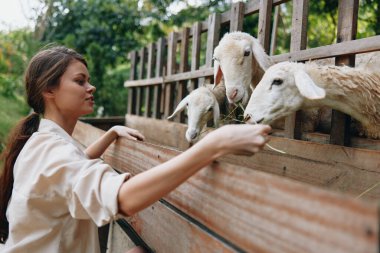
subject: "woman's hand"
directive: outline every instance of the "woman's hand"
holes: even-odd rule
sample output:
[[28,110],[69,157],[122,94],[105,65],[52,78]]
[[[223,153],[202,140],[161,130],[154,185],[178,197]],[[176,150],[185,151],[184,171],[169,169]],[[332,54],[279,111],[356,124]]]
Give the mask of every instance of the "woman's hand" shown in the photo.
[[144,141],[145,139],[145,138],[138,130],[131,128],[130,128],[123,126],[113,126],[110,130],[114,132],[117,136],[118,137],[124,137],[131,140],[135,140]]
[[268,135],[272,128],[268,125],[256,124],[258,125],[241,124],[243,125],[226,125],[217,129],[211,133],[207,136],[210,142],[215,144],[219,151],[217,156],[229,154],[242,155],[252,155],[257,152],[261,150],[269,140],[269,136]]

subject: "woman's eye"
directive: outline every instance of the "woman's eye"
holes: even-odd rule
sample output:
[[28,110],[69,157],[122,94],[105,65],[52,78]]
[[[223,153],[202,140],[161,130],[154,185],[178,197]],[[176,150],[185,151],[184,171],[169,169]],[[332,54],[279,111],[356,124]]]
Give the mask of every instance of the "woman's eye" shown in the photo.
[[76,82],[80,85],[84,85],[85,84],[85,80],[76,80]]

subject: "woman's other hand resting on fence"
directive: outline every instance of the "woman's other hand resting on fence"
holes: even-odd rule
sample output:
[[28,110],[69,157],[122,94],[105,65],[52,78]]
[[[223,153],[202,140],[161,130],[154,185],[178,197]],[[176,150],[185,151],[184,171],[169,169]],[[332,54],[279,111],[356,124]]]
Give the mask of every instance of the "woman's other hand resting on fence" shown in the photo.
[[198,171],[212,162],[219,157],[227,154],[246,155],[252,155],[262,149],[269,139],[268,135],[271,130],[269,125],[227,125],[213,131],[207,135],[192,147],[175,157],[151,169],[136,175],[123,183],[118,193],[119,212],[125,215],[130,216],[152,204],[173,190]]
[[114,126],[108,130],[104,135],[95,142],[88,147],[86,148],[85,152],[90,159],[92,159],[99,158],[104,152],[111,143],[119,137],[124,137],[130,140],[135,140],[144,141],[145,137],[137,130],[123,126]]

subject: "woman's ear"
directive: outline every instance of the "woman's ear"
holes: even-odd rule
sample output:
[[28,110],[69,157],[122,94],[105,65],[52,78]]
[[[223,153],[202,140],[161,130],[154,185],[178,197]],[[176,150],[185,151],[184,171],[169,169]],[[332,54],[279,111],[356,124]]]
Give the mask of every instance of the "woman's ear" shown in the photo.
[[42,92],[42,96],[47,99],[51,98],[50,99],[55,97],[55,90],[53,89],[47,89],[47,90]]

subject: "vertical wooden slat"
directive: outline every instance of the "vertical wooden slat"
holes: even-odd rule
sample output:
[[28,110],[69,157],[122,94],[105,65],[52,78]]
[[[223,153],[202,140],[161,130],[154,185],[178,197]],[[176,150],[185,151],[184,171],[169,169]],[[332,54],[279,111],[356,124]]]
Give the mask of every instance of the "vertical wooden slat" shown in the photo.
[[[189,55],[188,51],[189,45],[189,40],[190,28],[184,28],[181,33],[181,42],[180,55],[180,59],[179,72],[183,73],[184,72],[188,71],[189,68],[188,63],[188,59]],[[183,99],[186,94],[186,87],[187,81],[181,81],[179,82],[178,83],[177,89],[176,104],[177,104]],[[177,122],[182,122],[183,124],[185,120],[185,116],[184,111],[183,111],[178,114],[177,115],[174,120]]]
[[[136,107],[135,106],[136,92],[136,88],[129,88],[128,91],[128,98],[127,113],[130,114],[134,114],[135,112]],[[134,51],[129,54],[129,58],[131,63],[130,72],[130,80],[135,80],[136,78],[136,73],[137,65],[136,67],[137,59],[137,55],[136,51]]]
[[244,16],[244,12],[245,6],[243,2],[237,2],[233,4],[230,11],[230,32],[237,31],[242,31],[243,25]]
[[276,50],[277,44],[278,24],[280,16],[280,10],[278,5],[274,7],[275,9],[274,14],[274,18],[273,22],[272,29],[270,44],[270,49],[269,53],[270,55],[274,55]]
[[208,67],[212,67],[212,61],[214,48],[216,47],[219,41],[219,37],[221,24],[221,17],[219,13],[214,13],[209,16],[208,21],[208,32],[207,36],[206,55],[206,59],[205,66]]
[[[200,61],[200,52],[201,44],[200,46],[201,38],[201,34],[202,26],[201,22],[196,22],[192,27],[192,32],[193,36],[192,41],[192,45],[191,64],[191,71],[197,70],[199,69]],[[188,91],[189,93],[197,87],[197,80],[193,78],[190,82],[190,85]]]
[[[294,0],[293,3],[292,28],[291,33],[291,38],[290,51],[293,52],[302,50],[306,49],[307,41],[307,23],[309,0]],[[299,111],[289,116],[285,120],[285,137],[290,138],[301,139],[301,123],[300,116],[301,112]]]
[[[144,87],[137,87],[136,100],[136,115],[140,115],[142,114],[142,110],[143,96],[144,92],[143,91]],[[139,72],[138,77],[140,80],[144,78],[145,70],[145,48],[143,47],[139,52]]]
[[266,52],[269,52],[270,42],[270,24],[272,8],[272,0],[260,0],[259,8],[259,12],[258,33],[258,39],[261,44],[264,48]]
[[[148,48],[148,57],[147,74],[147,78],[151,78],[153,77],[154,63],[153,58],[154,60],[154,45],[155,44],[151,43]],[[152,109],[151,108],[151,96],[153,87],[149,86],[145,88],[145,110],[144,115],[145,117],[149,117],[151,114]]]
[[[176,53],[177,41],[177,37],[175,32],[171,32],[169,36],[168,43],[168,54],[167,67],[167,75],[171,75],[176,73]],[[166,83],[165,86],[165,101],[164,114],[164,118],[166,118],[172,113],[174,101],[174,85],[171,83]]]
[[[339,0],[338,15],[337,44],[344,41],[352,40],[356,38],[358,12],[359,0]],[[349,116],[343,113],[333,110],[332,114],[331,124],[330,141],[331,144],[344,145],[350,145],[350,140],[349,131],[351,119]],[[336,58],[336,65],[344,65],[355,66],[355,55],[351,56],[342,56]]]
[[[165,42],[163,38],[161,38],[157,41],[156,46],[156,67],[155,76],[157,77],[162,76],[163,72],[163,64],[164,60],[163,56],[164,46]],[[157,118],[157,119],[161,118],[161,106],[162,98],[161,100],[162,94],[162,86],[163,85],[159,84],[154,86],[153,102],[153,106],[152,117]]]

